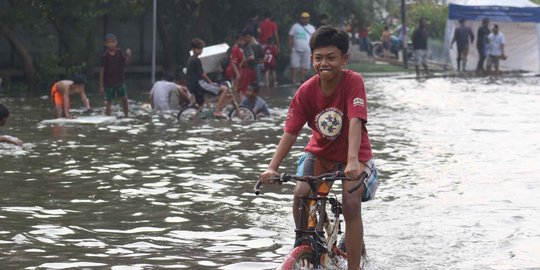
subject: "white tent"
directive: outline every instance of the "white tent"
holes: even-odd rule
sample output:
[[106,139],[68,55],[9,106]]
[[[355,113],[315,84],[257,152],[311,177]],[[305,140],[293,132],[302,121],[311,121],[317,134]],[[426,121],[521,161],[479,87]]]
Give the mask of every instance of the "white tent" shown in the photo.
[[540,72],[540,6],[537,5],[527,0],[449,0],[449,13],[445,33],[445,43],[449,52],[452,65],[456,70],[457,64],[457,47],[455,43],[451,50],[449,46],[459,19],[465,19],[467,26],[471,27],[475,36],[474,44],[470,44],[466,70],[475,70],[478,59],[478,53],[476,47],[477,29],[480,27],[482,18],[490,18],[490,29],[493,24],[498,24],[500,32],[504,34],[506,39],[505,52],[509,59],[500,62],[500,68],[507,70],[523,70],[527,71]]

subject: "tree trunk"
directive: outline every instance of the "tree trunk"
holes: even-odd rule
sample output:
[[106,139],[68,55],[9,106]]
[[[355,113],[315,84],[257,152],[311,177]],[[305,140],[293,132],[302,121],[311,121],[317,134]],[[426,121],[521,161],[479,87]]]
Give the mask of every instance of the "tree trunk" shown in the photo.
[[200,37],[201,34],[206,27],[207,27],[209,19],[209,9],[211,5],[210,1],[206,0],[203,0],[200,4],[198,10],[198,16],[196,17],[191,29],[190,34],[192,38],[196,37]]
[[163,58],[163,63],[162,63],[164,72],[165,71],[170,72],[171,66],[172,66],[171,61],[172,57],[171,50],[172,45],[171,42],[170,34],[167,30],[166,24],[168,24],[168,19],[166,15],[162,15],[160,16],[159,16],[157,21],[157,25],[159,36],[162,42],[164,55]]
[[31,55],[28,52],[26,48],[23,44],[17,37],[13,31],[6,25],[0,22],[0,32],[7,40],[14,49],[21,59],[23,64],[25,79],[29,87],[34,88],[35,86],[35,73],[36,73]]

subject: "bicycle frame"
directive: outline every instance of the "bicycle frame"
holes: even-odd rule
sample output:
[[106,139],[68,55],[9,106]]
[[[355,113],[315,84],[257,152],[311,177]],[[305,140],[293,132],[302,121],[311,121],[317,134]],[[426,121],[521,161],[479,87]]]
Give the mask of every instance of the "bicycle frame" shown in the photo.
[[[328,258],[336,265],[339,256],[346,259],[346,253],[337,247],[338,236],[342,234],[340,216],[342,213],[342,206],[337,198],[327,197],[335,180],[351,180],[340,173],[333,174],[331,173],[318,176],[292,176],[284,174],[274,180],[281,182],[285,182],[292,180],[307,182],[311,191],[305,196],[300,196],[301,202],[299,209],[300,213],[300,228],[295,229],[295,244],[290,256],[287,257],[283,264],[286,269],[298,259],[306,260],[308,258],[300,258],[304,255],[309,254],[309,249],[302,246],[309,246],[313,252],[313,256],[309,257],[310,263],[314,268],[318,269],[329,264]],[[359,184],[348,191],[350,194],[362,186],[364,179],[368,176],[365,172],[360,176]],[[331,220],[329,219],[326,211],[327,203],[329,201],[333,215]],[[254,189],[256,196],[260,194],[259,189],[262,184],[259,179]]]
[[[294,247],[309,244],[312,248],[315,255],[312,262],[313,266],[317,268],[324,264],[324,255],[328,254],[330,259],[334,258],[335,253],[346,258],[346,254],[338,249],[336,245],[338,237],[342,233],[341,228],[341,223],[340,214],[342,213],[341,204],[336,198],[329,198],[328,194],[333,183],[326,182],[322,182],[317,185],[312,181],[308,181],[311,190],[317,192],[311,192],[306,196],[300,196],[302,202],[299,208],[300,214],[300,223],[301,228],[295,230],[296,235]],[[327,202],[331,203],[333,215],[333,221],[328,218],[326,207]]]

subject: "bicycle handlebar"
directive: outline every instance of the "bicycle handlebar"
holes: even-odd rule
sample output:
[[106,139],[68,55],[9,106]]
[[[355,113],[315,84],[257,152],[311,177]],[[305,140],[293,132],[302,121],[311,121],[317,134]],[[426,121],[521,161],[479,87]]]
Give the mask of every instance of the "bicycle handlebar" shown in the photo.
[[[359,183],[352,188],[347,191],[352,194],[355,191],[360,188],[364,181],[367,176],[367,172],[363,171],[358,180],[354,180],[347,176],[343,173],[338,171],[334,173],[328,173],[317,176],[304,176],[292,175],[285,173],[283,173],[276,177],[272,177],[271,180],[275,180],[277,182],[281,183],[288,182],[294,180],[294,181],[307,182],[311,181],[316,182],[333,182],[337,180],[359,181]],[[260,195],[260,188],[263,183],[259,179],[254,186],[254,191],[255,195]]]

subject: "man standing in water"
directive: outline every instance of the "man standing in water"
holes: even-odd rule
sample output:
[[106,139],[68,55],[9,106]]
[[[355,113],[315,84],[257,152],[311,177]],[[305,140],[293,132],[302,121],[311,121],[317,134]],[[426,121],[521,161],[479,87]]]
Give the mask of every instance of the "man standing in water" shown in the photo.
[[[290,30],[289,33],[288,43],[291,54],[291,79],[293,84],[304,81],[308,71],[311,67],[310,57],[311,53],[309,45],[310,36],[316,31],[313,25],[309,24],[310,16],[308,12],[302,12],[300,16],[300,22],[293,25]],[[298,79],[295,74],[299,71],[300,73],[300,78]]]
[[[489,47],[488,51],[487,68],[488,74],[496,79],[499,75],[499,65],[500,59],[505,60],[506,56],[504,52],[505,50],[505,37],[503,33],[499,31],[499,26],[496,24],[494,24],[492,32],[488,35]],[[491,71],[492,66],[496,67],[495,68],[495,72],[494,77]]]
[[420,76],[419,66],[422,65],[424,68],[424,70],[427,78],[428,74],[427,59],[427,44],[428,34],[427,32],[424,18],[421,18],[419,22],[418,28],[414,30],[412,37],[412,43],[414,51],[415,61],[415,66],[416,76],[418,80]]
[[451,50],[453,45],[457,41],[457,70],[459,71],[461,65],[461,70],[465,72],[469,47],[469,37],[471,44],[474,40],[474,35],[470,27],[465,25],[465,20],[460,18],[459,23],[459,27],[455,29],[453,38],[450,45]]
[[[305,149],[305,153],[298,162],[298,173],[304,175],[318,175],[331,172],[342,171],[352,179],[358,179],[363,171],[368,174],[368,187],[377,184],[377,173],[372,156],[371,146],[366,126],[367,120],[367,111],[366,92],[361,74],[343,68],[348,62],[349,37],[347,33],[330,26],[323,26],[315,32],[309,43],[312,53],[313,68],[317,74],[306,81],[297,91],[289,108],[283,134],[271,161],[266,170],[259,177],[263,184],[273,183],[272,177],[279,176],[278,170],[281,163],[291,149],[306,122],[313,132]],[[358,183],[354,181],[342,181],[343,211],[346,225],[345,242],[349,270],[361,270],[361,258],[365,251],[363,247],[363,226],[361,212],[361,203],[374,197],[375,187],[370,195],[364,184],[353,193],[346,192]],[[297,182],[294,193],[293,214],[297,229],[301,229],[299,208],[302,196],[306,196],[310,191],[309,183]]]
[[477,75],[484,75],[485,70],[484,69],[484,62],[486,58],[487,48],[487,40],[489,33],[490,35],[489,23],[489,19],[485,17],[482,21],[482,25],[478,28],[477,35],[477,42],[476,44],[478,52],[479,58],[477,65],[476,71]]

